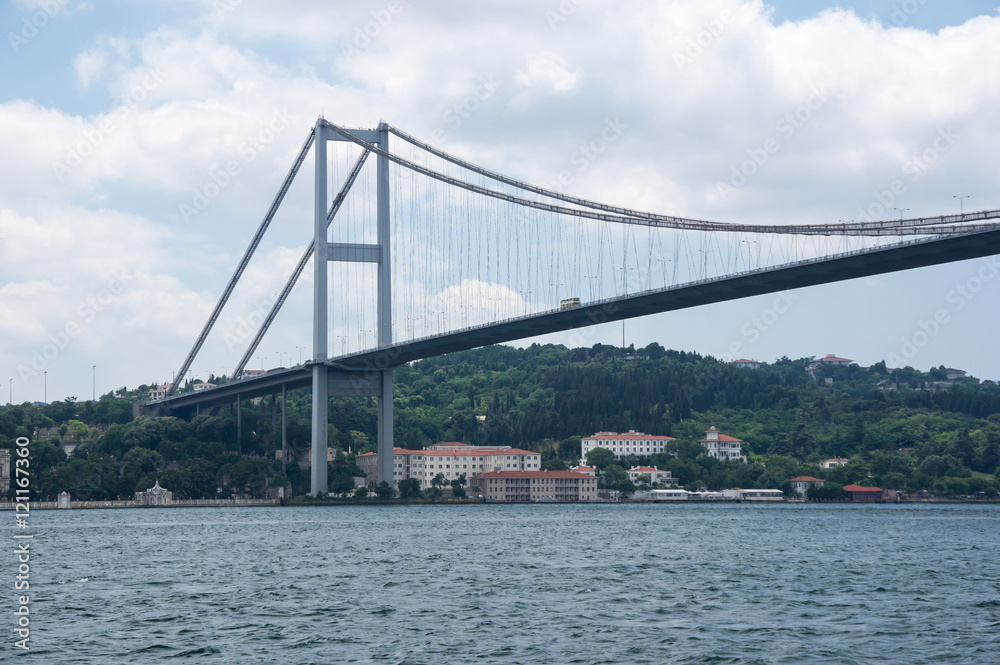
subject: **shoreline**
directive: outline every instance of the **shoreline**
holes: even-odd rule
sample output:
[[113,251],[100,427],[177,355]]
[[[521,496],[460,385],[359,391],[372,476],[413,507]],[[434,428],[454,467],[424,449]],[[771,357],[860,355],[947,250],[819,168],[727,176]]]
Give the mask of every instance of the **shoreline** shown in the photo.
[[[893,502],[809,501],[784,500],[778,501],[748,501],[735,499],[713,500],[637,501],[551,502],[491,502],[471,500],[461,501],[434,501],[425,499],[363,500],[302,501],[284,502],[278,499],[247,499],[217,500],[179,500],[167,505],[154,506],[131,501],[72,501],[69,506],[59,506],[57,501],[29,503],[30,510],[80,510],[194,508],[227,508],[266,507],[279,508],[312,507],[352,507],[408,506],[531,505],[545,506],[556,505],[711,505],[715,504],[780,505],[987,505],[1000,506],[1000,499],[985,500],[939,499],[908,500]],[[0,511],[15,511],[17,502],[0,502]]]

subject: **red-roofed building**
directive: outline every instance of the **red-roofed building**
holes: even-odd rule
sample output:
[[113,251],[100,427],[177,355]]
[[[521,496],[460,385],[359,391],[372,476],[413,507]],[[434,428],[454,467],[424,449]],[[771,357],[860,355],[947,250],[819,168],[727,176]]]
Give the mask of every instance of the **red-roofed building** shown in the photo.
[[843,488],[847,495],[849,500],[853,502],[882,502],[883,490],[877,487],[868,487],[851,484]]
[[806,495],[810,487],[822,488],[825,482],[824,480],[808,476],[800,476],[791,479],[789,481],[794,491],[799,492],[802,496]]
[[824,357],[813,360],[806,370],[811,372],[816,370],[822,366],[846,366],[852,364],[854,360],[839,357],[834,354],[826,354]]
[[634,483],[638,483],[638,478],[641,474],[647,476],[650,485],[661,485],[666,487],[678,485],[676,481],[669,470],[660,470],[655,466],[637,466],[626,471],[630,481]]
[[470,482],[470,493],[483,496],[487,501],[506,502],[588,502],[597,500],[597,479],[592,476],[571,471],[497,471],[474,476]]
[[736,360],[732,360],[731,362],[734,366],[755,369],[759,369],[761,364],[758,360],[742,359],[738,359]]
[[575,467],[571,468],[571,471],[597,477],[597,469],[589,466],[584,465],[580,465]]
[[[394,447],[394,482],[414,477],[420,480],[422,489],[429,488],[434,477],[440,473],[448,481],[460,478],[463,473],[468,479],[474,475],[493,471],[540,470],[540,453],[508,447],[482,447],[453,444],[438,444],[450,447],[443,449],[433,449],[411,450]],[[356,459],[357,465],[365,472],[368,484],[373,487],[377,482],[377,452],[358,455]]]
[[586,461],[587,453],[598,447],[607,449],[612,451],[616,459],[632,455],[639,456],[648,456],[654,453],[663,453],[667,443],[676,440],[672,437],[649,435],[631,430],[626,433],[600,432],[582,439],[581,446],[582,464]]
[[741,440],[737,438],[722,434],[713,426],[706,430],[706,437],[698,442],[705,447],[708,455],[717,459],[731,461],[739,460],[746,461],[746,457],[742,455]]

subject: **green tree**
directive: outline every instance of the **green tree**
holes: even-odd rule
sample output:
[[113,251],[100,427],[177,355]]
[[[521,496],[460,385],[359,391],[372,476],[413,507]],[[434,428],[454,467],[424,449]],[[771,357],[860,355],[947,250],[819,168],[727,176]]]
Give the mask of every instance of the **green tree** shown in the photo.
[[376,488],[376,493],[379,499],[384,499],[382,500],[391,499],[394,497],[395,493],[394,489],[385,481],[381,481]]
[[416,499],[423,498],[423,492],[421,491],[419,478],[410,478],[399,481],[397,484],[400,499]]
[[615,462],[615,456],[612,450],[601,447],[595,447],[586,454],[587,465],[603,471]]

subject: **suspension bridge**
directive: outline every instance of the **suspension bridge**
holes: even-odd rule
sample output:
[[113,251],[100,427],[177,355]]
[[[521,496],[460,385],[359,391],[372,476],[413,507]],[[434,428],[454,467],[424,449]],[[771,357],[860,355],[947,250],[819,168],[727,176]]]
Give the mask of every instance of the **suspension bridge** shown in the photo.
[[[145,405],[146,413],[186,415],[245,400],[304,387],[312,387],[311,494],[327,490],[327,415],[330,395],[377,398],[379,480],[393,481],[393,368],[413,361],[455,351],[755,295],[1000,254],[1000,210],[898,220],[787,225],[715,222],[646,212],[575,197],[500,174],[450,154],[383,122],[375,129],[347,129],[321,118],[315,123],[205,325],[176,376],[184,377],[221,316],[310,152],[314,166],[312,238],[232,373],[232,381],[207,390],[178,394],[176,379],[164,398]],[[299,365],[250,376],[245,368],[304,272],[311,266],[313,286],[312,357]]]

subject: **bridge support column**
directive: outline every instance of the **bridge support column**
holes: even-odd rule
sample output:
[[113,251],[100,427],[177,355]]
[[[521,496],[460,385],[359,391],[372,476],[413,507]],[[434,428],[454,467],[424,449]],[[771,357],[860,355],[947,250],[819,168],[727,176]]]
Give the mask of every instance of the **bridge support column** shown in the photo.
[[329,394],[327,358],[328,350],[327,328],[328,300],[328,279],[327,184],[327,143],[330,134],[322,118],[316,122],[314,148],[315,170],[314,227],[314,299],[312,389],[311,494],[315,496],[328,491],[327,465],[328,427],[328,398]]
[[[378,346],[383,347],[392,344],[391,252],[391,226],[389,160],[379,155],[377,162],[377,235],[380,252],[380,260],[378,265],[377,302]],[[386,482],[395,489],[393,429],[393,373],[391,369],[383,369],[380,373],[380,385],[378,401],[378,480]],[[389,151],[389,127],[382,122],[377,129],[379,149]]]
[[378,473],[379,482],[384,481],[394,487],[394,469],[393,414],[393,370],[385,370],[380,372],[379,383],[377,435]]

